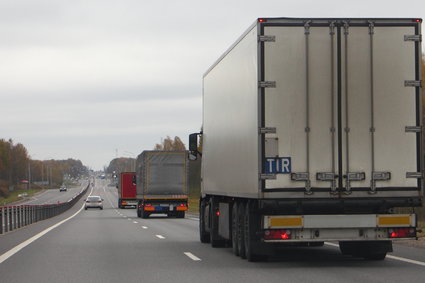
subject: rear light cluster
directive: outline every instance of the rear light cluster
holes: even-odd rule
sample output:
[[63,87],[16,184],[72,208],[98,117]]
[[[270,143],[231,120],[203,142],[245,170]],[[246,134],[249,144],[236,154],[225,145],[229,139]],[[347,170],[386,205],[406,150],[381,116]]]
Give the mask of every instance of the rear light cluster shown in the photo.
[[291,239],[292,234],[291,231],[292,230],[283,229],[285,230],[279,229],[277,230],[265,230],[264,233],[264,240],[286,240]]
[[389,238],[409,238],[416,237],[416,230],[413,228],[394,228],[388,230],[388,234]]
[[177,211],[186,211],[188,209],[187,204],[183,203],[179,204],[176,208]]
[[149,203],[144,205],[144,210],[147,211],[155,211],[155,207],[153,206],[151,206],[153,205]]

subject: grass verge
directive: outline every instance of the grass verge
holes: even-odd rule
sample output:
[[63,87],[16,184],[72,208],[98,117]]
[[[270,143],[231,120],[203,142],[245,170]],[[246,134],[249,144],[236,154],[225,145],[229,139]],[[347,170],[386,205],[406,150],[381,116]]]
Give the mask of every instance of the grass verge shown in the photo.
[[199,212],[199,196],[189,196],[189,207],[188,212],[194,214],[198,214]]
[[18,195],[26,193],[28,198],[39,192],[41,192],[41,190],[39,189],[34,189],[36,188],[33,189],[19,189],[12,192],[10,192],[10,194],[8,198],[6,198],[0,197],[0,206],[3,206],[13,203],[22,199],[22,198]]

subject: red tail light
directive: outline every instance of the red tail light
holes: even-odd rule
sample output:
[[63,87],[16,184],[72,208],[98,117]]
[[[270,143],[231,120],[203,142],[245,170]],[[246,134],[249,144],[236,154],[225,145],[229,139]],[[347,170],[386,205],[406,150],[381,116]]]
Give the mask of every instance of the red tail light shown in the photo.
[[264,233],[264,239],[267,240],[286,240],[291,239],[291,231],[289,230],[266,230]]
[[218,210],[215,212],[216,216],[220,216],[220,211]]
[[398,228],[394,229],[389,229],[388,234],[389,238],[409,238],[416,237],[416,230],[413,228]]
[[263,22],[267,22],[267,20],[265,19],[260,18],[259,20],[258,18],[258,22],[263,23]]
[[421,23],[422,21],[422,19],[413,19],[412,21],[417,23]]

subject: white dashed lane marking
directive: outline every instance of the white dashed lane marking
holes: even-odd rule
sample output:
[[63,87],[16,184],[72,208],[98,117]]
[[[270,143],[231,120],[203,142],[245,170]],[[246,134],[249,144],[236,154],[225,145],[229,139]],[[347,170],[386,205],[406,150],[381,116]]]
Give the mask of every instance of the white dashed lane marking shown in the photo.
[[189,252],[184,252],[184,254],[194,261],[201,261],[201,259]]
[[161,235],[154,235],[158,238],[161,239],[165,239],[165,237]]

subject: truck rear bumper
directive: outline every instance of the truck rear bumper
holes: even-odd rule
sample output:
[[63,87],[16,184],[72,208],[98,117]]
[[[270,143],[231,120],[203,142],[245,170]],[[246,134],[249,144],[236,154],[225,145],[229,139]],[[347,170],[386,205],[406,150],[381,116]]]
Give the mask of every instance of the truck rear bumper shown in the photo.
[[364,214],[360,215],[289,215],[263,216],[263,236],[262,238],[264,242],[299,242],[306,241],[310,242],[319,241],[371,241],[384,240],[407,239],[416,239],[416,215],[412,214]]
[[138,202],[137,200],[131,200],[121,199],[121,206],[137,206]]

